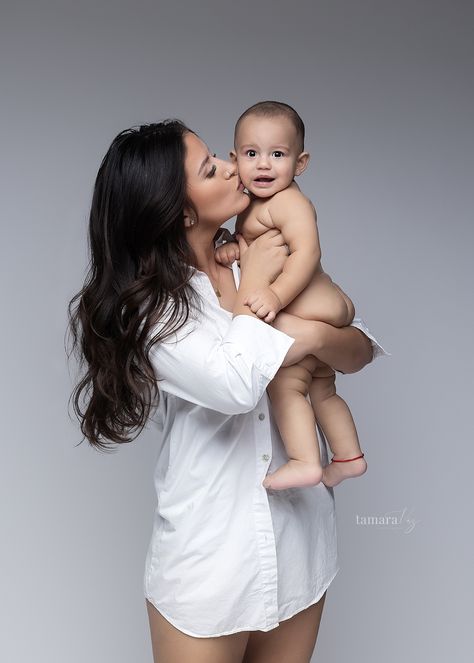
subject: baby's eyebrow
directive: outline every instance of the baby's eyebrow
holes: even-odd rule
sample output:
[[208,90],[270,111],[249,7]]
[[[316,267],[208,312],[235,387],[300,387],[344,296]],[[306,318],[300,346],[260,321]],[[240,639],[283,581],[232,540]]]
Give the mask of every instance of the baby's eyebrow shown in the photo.
[[[288,151],[289,151],[289,146],[287,145],[277,144],[279,145],[274,145],[270,148],[273,149],[284,149]],[[253,148],[258,147],[254,144],[245,144],[240,146],[240,149],[249,148]]]

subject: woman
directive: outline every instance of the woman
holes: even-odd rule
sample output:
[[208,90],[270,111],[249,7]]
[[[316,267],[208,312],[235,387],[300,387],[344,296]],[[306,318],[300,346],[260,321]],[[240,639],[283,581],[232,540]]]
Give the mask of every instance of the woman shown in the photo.
[[[155,476],[158,502],[145,566],[144,587],[155,663],[260,663],[276,661],[309,662],[316,639],[327,587],[338,571],[333,490],[322,485],[267,492],[262,484],[266,474],[284,462],[284,448],[271,413],[265,389],[279,368],[311,355],[345,373],[357,371],[383,351],[360,319],[341,329],[280,313],[271,325],[263,322],[244,304],[247,293],[272,282],[282,268],[286,252],[280,233],[272,229],[247,247],[241,238],[240,270],[221,266],[214,258],[214,241],[222,224],[245,209],[249,202],[233,165],[210,154],[205,142],[178,120],[170,120],[123,131],[113,141],[98,171],[90,216],[91,267],[84,288],[71,300],[70,313],[75,346],[88,369],[74,391],[74,406],[86,438],[96,447],[107,448],[106,441],[129,442],[132,431],[138,434],[151,417],[159,429],[159,445]],[[327,462],[326,443],[321,435],[321,462]]]

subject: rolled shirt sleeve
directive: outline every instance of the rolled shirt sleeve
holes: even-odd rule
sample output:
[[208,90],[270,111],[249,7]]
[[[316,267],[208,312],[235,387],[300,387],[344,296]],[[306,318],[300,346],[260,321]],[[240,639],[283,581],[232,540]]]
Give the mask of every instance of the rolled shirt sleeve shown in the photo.
[[361,330],[369,339],[371,343],[373,352],[373,360],[379,357],[384,356],[392,356],[391,353],[387,352],[377,340],[373,334],[372,334],[362,318],[355,316],[350,326],[353,326]]
[[197,405],[226,414],[239,414],[253,410],[261,398],[267,386],[278,370],[295,339],[253,316],[241,314],[231,320],[227,332],[222,336],[215,327],[212,320],[203,315],[199,321],[191,320],[168,339],[153,346],[150,352],[150,359],[157,377],[160,389]]

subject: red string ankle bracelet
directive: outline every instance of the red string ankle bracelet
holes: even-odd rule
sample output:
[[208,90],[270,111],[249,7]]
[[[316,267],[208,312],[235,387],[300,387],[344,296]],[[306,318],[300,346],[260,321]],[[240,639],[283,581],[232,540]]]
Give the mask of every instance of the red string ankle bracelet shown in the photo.
[[348,459],[343,459],[338,460],[333,458],[331,461],[332,462],[347,462],[361,458],[365,455],[364,454],[363,452],[362,454],[356,457]]

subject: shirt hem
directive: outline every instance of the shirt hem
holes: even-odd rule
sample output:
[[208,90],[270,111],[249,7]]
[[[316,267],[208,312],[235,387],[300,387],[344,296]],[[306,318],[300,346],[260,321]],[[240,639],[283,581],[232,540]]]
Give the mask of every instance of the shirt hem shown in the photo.
[[327,590],[339,571],[341,567],[337,567],[335,571],[328,581],[323,585],[320,591],[316,596],[312,598],[310,602],[297,609],[287,616],[280,618],[279,623],[286,620],[291,618],[303,610],[318,602],[322,597]]
[[155,603],[153,599],[145,592],[145,597],[160,613],[165,619],[177,629],[183,633],[196,638],[206,638],[230,635],[244,631],[259,631],[266,632],[278,627],[281,622],[289,619],[319,601],[334,579],[341,567],[337,567],[335,571],[329,579],[324,584],[316,596],[311,599],[309,603],[305,603],[290,614],[281,618],[276,622],[267,627],[258,629],[252,626],[240,627],[234,630],[230,630],[222,632],[205,635],[196,633],[184,628],[181,626]]

